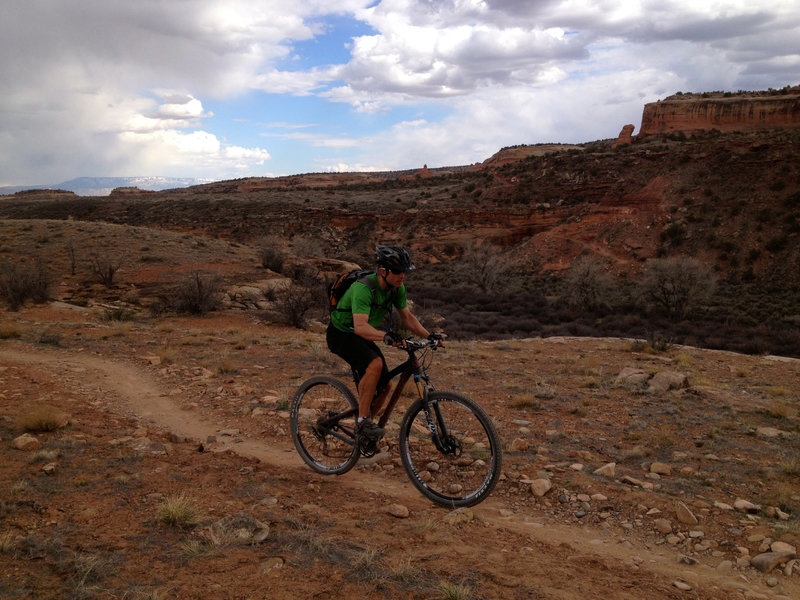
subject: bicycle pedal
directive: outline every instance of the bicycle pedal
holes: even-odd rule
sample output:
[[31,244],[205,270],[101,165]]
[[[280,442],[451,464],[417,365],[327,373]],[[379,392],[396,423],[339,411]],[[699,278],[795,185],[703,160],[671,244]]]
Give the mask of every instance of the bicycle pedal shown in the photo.
[[367,439],[362,441],[359,445],[359,450],[362,456],[369,458],[380,452],[380,448],[376,440],[371,440]]

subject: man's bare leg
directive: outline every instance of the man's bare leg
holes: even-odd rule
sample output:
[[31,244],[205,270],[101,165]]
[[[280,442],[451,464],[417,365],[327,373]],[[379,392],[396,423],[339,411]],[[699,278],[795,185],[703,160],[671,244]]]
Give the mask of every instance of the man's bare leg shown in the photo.
[[359,395],[358,399],[359,413],[359,418],[371,417],[370,410],[382,372],[383,364],[381,360],[377,358],[370,362],[359,384]]
[[383,391],[376,397],[372,403],[371,408],[371,414],[377,419],[392,389],[392,384],[388,382]]

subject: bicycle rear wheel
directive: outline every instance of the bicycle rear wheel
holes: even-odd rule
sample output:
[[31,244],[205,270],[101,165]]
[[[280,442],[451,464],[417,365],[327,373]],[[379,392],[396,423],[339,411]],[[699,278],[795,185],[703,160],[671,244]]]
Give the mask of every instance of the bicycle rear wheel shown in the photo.
[[353,394],[345,384],[331,376],[314,376],[300,385],[293,398],[290,410],[290,423],[292,438],[298,452],[302,458],[314,471],[324,474],[342,474],[350,470],[359,459],[359,451],[355,441],[355,428],[357,413],[357,402]]
[[[480,406],[467,397],[454,392],[434,391],[429,394],[427,403],[420,399],[413,403],[406,413],[401,426],[400,439],[401,458],[405,469],[412,482],[422,494],[437,504],[449,507],[465,507],[477,504],[486,498],[498,481],[501,471],[501,451],[499,437],[490,419]],[[437,435],[432,434],[431,427],[435,429]]]

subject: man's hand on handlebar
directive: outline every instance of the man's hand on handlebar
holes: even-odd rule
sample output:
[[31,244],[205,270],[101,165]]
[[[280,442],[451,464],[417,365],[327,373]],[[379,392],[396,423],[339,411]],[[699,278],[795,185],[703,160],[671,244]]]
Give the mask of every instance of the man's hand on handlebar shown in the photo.
[[389,331],[384,336],[383,340],[386,345],[398,347],[405,347],[405,341],[403,337],[399,334],[395,332]]
[[428,341],[432,343],[433,347],[445,347],[444,341],[445,337],[444,334],[436,333],[432,333],[427,337]]
[[445,336],[443,334],[433,333],[429,335],[425,341],[413,341],[410,339],[405,339],[398,333],[389,330],[384,336],[383,340],[386,345],[407,349],[421,349],[428,346],[434,349],[445,346],[444,342]]

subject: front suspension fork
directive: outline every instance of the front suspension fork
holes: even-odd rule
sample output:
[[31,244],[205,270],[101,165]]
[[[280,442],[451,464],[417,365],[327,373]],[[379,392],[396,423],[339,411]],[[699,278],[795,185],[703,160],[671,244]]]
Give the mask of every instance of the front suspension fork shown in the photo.
[[432,403],[429,402],[429,394],[434,388],[430,385],[423,386],[419,378],[414,379],[423,402],[423,408],[427,424],[430,431],[432,440],[438,451],[444,454],[450,454],[458,456],[460,453],[460,443],[450,436],[438,402]]

